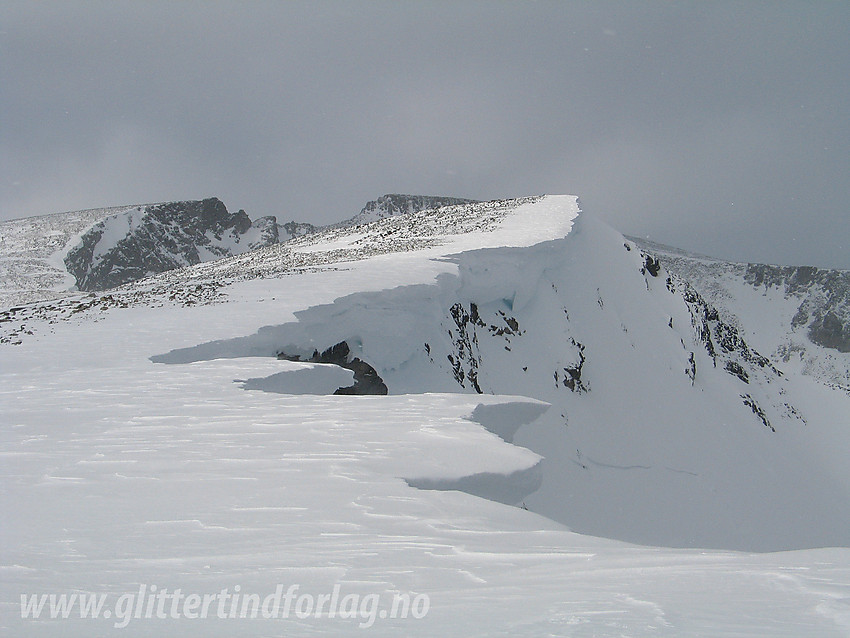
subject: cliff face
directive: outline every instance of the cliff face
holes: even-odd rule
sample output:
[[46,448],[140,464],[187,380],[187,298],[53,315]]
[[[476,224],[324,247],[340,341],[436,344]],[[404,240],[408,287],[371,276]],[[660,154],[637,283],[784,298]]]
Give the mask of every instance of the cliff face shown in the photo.
[[80,243],[69,251],[64,261],[69,273],[75,277],[78,289],[87,291],[108,289],[152,274],[240,253],[278,241],[278,228],[274,218],[260,218],[255,225],[243,210],[231,214],[217,197],[203,200],[178,202],[141,206],[102,220],[82,235]]
[[[75,279],[79,290],[89,291],[109,289],[153,274],[239,254],[316,232],[319,228],[311,224],[293,221],[281,225],[275,216],[260,217],[253,222],[243,210],[231,214],[217,197],[197,201],[187,201],[138,206],[101,220],[81,236],[80,243],[70,250],[64,260],[67,270]],[[470,203],[471,200],[446,197],[399,195],[385,195],[366,204],[359,214],[337,226],[344,227],[355,226],[393,216],[446,206]]]

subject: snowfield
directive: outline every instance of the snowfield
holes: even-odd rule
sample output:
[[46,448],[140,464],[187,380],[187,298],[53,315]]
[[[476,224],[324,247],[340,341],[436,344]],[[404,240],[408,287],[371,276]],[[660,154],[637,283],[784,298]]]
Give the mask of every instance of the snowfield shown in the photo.
[[[800,636],[850,636],[850,422],[850,395],[797,370],[781,371],[746,344],[694,294],[652,264],[636,245],[584,212],[574,197],[559,196],[456,206],[384,219],[352,229],[337,228],[242,255],[152,277],[101,296],[72,295],[9,313],[0,350],[2,508],[0,539],[0,633],[11,636]],[[352,381],[352,371],[335,366],[277,359],[278,352],[310,354],[342,342],[379,373],[389,389],[388,396],[334,396]],[[268,595],[297,586],[288,617],[266,618],[235,601],[198,619],[185,604],[187,595]],[[100,617],[22,618],[21,596],[105,595]],[[313,603],[335,592],[353,603],[346,613],[316,612]],[[415,613],[393,618],[394,595],[418,601]],[[122,606],[143,589],[151,608]],[[155,591],[185,596],[167,599],[158,618]],[[197,286],[212,293],[193,298]]]
[[142,209],[141,205],[96,209],[19,219],[0,223],[0,307],[58,296],[75,284],[74,279],[67,271],[63,262],[68,250],[78,243],[81,236],[98,222],[113,216],[129,215]]

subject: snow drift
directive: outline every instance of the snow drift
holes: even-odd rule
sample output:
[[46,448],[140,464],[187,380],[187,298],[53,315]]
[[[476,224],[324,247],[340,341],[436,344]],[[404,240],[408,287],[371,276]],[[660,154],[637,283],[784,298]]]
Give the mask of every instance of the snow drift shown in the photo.
[[262,329],[252,336],[197,345],[152,358],[159,363],[183,363],[227,357],[263,356],[320,351],[342,342],[377,371],[391,393],[454,392],[521,394],[553,405],[542,420],[520,429],[514,440],[544,456],[540,489],[522,498],[527,507],[582,532],[654,545],[757,550],[761,551],[850,544],[850,513],[834,504],[848,501],[850,477],[840,452],[849,435],[839,415],[825,415],[799,407],[805,388],[748,345],[736,327],[727,323],[692,287],[669,273],[651,256],[589,214],[581,214],[566,238],[531,245],[466,251],[447,258],[458,267],[456,274],[440,274],[436,283],[352,295],[296,313],[298,321]]

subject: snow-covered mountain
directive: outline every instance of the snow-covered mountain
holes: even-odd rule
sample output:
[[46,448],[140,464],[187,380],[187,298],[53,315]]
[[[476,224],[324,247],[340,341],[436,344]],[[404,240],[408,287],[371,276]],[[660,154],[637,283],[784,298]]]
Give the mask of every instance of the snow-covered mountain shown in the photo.
[[770,357],[775,364],[786,370],[795,370],[850,392],[850,271],[829,270],[806,266],[780,266],[750,263],[730,263],[704,256],[690,254],[674,248],[635,238],[629,238],[648,252],[657,256],[667,270],[691,284],[718,311],[725,321],[743,331],[748,342]]
[[236,254],[291,237],[286,230],[282,232],[274,217],[262,217],[252,223],[244,211],[231,214],[220,200],[213,198],[207,200],[176,202],[97,209],[0,222],[0,245],[4,257],[0,265],[3,284],[0,290],[0,305],[6,306],[59,296],[72,287],[87,291],[108,289],[159,272]]
[[81,235],[103,219],[128,213],[141,207],[135,206],[95,209],[19,219],[0,223],[0,308],[55,297],[75,285],[74,278],[67,270],[63,260],[68,251],[79,243]]
[[160,272],[236,254],[278,241],[277,227],[273,220],[264,217],[256,228],[243,210],[231,215],[219,199],[211,199],[151,205],[130,210],[100,221],[82,235],[80,242],[68,252],[64,260],[67,270],[74,276],[80,291],[104,290]]
[[[16,513],[2,531],[2,628],[20,636],[114,629],[109,619],[38,622],[19,619],[19,593],[58,591],[104,592],[116,598],[144,583],[191,592],[273,592],[279,583],[298,583],[303,593],[322,594],[336,586],[363,595],[428,594],[430,611],[419,619],[377,615],[367,630],[378,635],[529,636],[558,635],[843,635],[850,629],[850,396],[839,384],[788,358],[774,345],[782,335],[809,339],[806,325],[790,326],[803,300],[778,287],[749,284],[730,270],[725,290],[711,288],[712,276],[691,277],[673,255],[622,236],[567,195],[452,205],[394,215],[357,226],[328,228],[234,256],[153,275],[97,295],[72,294],[7,310],[0,318],[7,422],[2,431],[4,510]],[[121,635],[354,635],[368,615],[244,619],[237,610],[231,619],[133,618]],[[834,352],[837,371],[844,352],[809,341],[806,358]]]
[[[292,221],[280,224],[275,216],[259,217],[252,222],[243,209],[231,214],[218,198],[98,209],[19,219],[0,223],[0,248],[4,257],[0,264],[0,308],[58,296],[72,287],[86,291],[106,290],[153,274],[239,254],[316,232],[320,228],[307,222]],[[389,216],[469,202],[460,198],[389,194],[367,203],[358,215],[332,226],[347,227],[364,224]]]
[[[298,321],[226,342],[204,344],[153,359],[171,364],[249,355],[309,359],[343,342],[355,356],[375,369],[391,393],[450,392],[521,394],[553,405],[538,427],[523,430],[522,443],[541,454],[559,449],[558,459],[542,463],[532,490],[522,496],[526,506],[584,532],[654,545],[715,547],[764,550],[793,548],[806,537],[811,546],[850,543],[850,513],[835,512],[832,498],[847,499],[850,480],[842,454],[825,460],[816,455],[801,464],[807,429],[843,427],[850,436],[849,418],[823,421],[797,401],[795,385],[777,365],[746,342],[738,325],[725,321],[692,285],[665,270],[655,259],[592,216],[582,214],[567,237],[519,249],[465,251],[450,258],[458,274],[439,278],[435,286],[413,286],[359,294],[298,313]],[[407,248],[430,213],[361,226],[360,233],[310,237],[310,244],[291,248],[295,252],[334,247],[333,260],[355,257],[357,250],[387,237]],[[519,233],[520,220],[571,210],[563,199],[502,203]],[[440,210],[465,222],[481,219],[482,205],[469,204]],[[287,393],[292,374],[250,381],[252,386]],[[228,264],[210,264],[203,279],[216,279]],[[741,522],[730,525],[729,513],[748,518],[745,534]],[[814,499],[801,485],[817,486],[822,498]],[[450,225],[445,219],[434,226],[442,232]],[[823,521],[813,530],[810,520]]]
[[380,220],[394,215],[406,214],[448,206],[477,203],[473,200],[453,197],[397,194],[387,194],[368,202],[358,214],[336,225],[340,227],[358,226]]

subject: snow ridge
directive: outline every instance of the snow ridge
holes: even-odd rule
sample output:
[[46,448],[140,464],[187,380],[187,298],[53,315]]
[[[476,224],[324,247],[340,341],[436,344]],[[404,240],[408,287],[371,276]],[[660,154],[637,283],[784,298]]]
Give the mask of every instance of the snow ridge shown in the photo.
[[67,294],[53,300],[14,307],[0,313],[0,343],[18,343],[32,332],[34,324],[42,321],[53,322],[104,311],[110,308],[169,303],[192,305],[224,300],[221,289],[234,282],[296,274],[316,269],[340,269],[341,263],[379,256],[431,249],[441,251],[441,246],[454,245],[459,251],[465,246],[485,245],[490,242],[496,245],[543,239],[569,229],[569,219],[563,219],[556,212],[548,223],[528,228],[521,219],[510,228],[495,233],[517,209],[540,201],[540,196],[458,205],[432,210],[423,210],[356,227],[332,227],[306,232],[302,226],[286,224],[292,231],[304,231],[292,240],[175,270],[165,270],[140,280],[133,281],[96,296]]
[[[4,285],[0,290],[0,308],[52,298],[73,287],[86,291],[105,290],[157,273],[238,254],[305,236],[324,229],[309,223],[293,221],[280,224],[275,216],[260,217],[252,222],[243,210],[231,215],[217,198],[204,200],[163,203],[81,211],[0,223],[1,274]],[[346,228],[369,223],[390,216],[474,202],[459,198],[389,194],[367,203],[357,216],[326,228]]]
[[[581,213],[566,237],[528,246],[479,248],[441,257],[457,266],[457,274],[443,273],[433,285],[415,285],[355,294],[297,312],[296,321],[263,328],[253,335],[199,344],[152,357],[153,362],[180,365],[231,358],[321,352],[343,342],[357,358],[375,369],[391,395],[448,392],[527,396],[553,406],[538,421],[517,431],[513,441],[546,458],[512,477],[467,477],[462,481],[413,481],[418,487],[465,490],[503,500],[512,494],[533,510],[582,532],[652,545],[725,548],[762,551],[849,543],[850,517],[834,509],[834,501],[847,501],[850,476],[838,450],[819,447],[835,424],[805,403],[797,381],[748,344],[741,332],[686,283],[590,214]],[[290,373],[287,382],[253,380],[253,388],[288,393],[297,385],[297,374]],[[501,227],[559,200],[545,197],[506,217]],[[378,222],[368,230],[377,240],[398,217]]]

